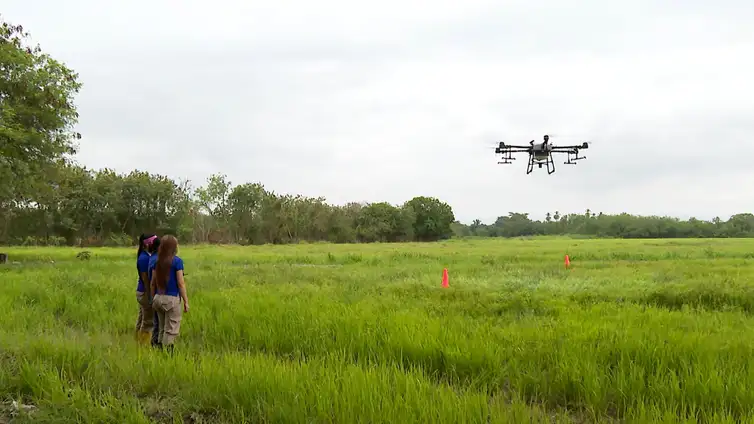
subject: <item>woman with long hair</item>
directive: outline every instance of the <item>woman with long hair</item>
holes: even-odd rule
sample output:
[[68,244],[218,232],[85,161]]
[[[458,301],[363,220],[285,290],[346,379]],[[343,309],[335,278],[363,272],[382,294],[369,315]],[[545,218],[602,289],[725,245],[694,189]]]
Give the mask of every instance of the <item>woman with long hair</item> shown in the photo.
[[[184,265],[182,259],[177,254],[178,241],[173,235],[164,235],[161,240],[153,270],[151,280],[152,306],[157,314],[158,324],[158,347],[164,347],[172,353],[175,340],[179,333],[183,313],[187,313],[189,309],[189,301],[187,296],[184,275]],[[181,309],[181,299],[184,303]]]
[[138,342],[144,344],[148,343],[151,333],[153,325],[154,314],[150,303],[148,269],[150,256],[149,251],[152,244],[157,239],[156,235],[150,235],[142,234],[139,238],[139,246],[137,252],[137,267],[138,279],[136,291],[136,299],[139,306],[139,311],[136,324],[136,338]]
[[[153,270],[156,263],[158,257],[157,253],[160,245],[160,238],[155,238],[149,249],[150,256],[149,261],[147,276],[147,281],[151,282],[152,278]],[[157,312],[152,309],[153,313],[153,325],[151,339],[151,344],[154,348],[158,346],[158,317]],[[152,298],[150,297],[150,306],[151,304]],[[151,291],[150,289],[150,296],[152,296]]]

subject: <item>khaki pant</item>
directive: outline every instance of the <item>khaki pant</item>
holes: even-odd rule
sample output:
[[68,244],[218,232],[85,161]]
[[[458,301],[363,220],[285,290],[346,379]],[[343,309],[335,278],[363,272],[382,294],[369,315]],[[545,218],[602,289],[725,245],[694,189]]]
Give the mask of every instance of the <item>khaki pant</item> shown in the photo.
[[166,295],[156,294],[152,305],[158,317],[158,342],[164,345],[172,345],[179,333],[183,310],[180,297]]
[[136,324],[136,331],[151,332],[154,325],[154,314],[153,307],[149,303],[148,293],[136,291],[136,296],[137,302],[139,305],[139,311]]

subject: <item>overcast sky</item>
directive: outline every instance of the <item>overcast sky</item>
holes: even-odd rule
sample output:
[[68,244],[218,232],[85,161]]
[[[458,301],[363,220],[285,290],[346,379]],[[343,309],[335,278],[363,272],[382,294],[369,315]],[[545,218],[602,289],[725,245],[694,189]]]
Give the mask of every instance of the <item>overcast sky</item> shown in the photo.
[[[240,0],[184,1],[3,0],[3,19],[25,26],[42,48],[80,73],[84,87],[78,98],[82,136],[79,162],[93,168],[109,167],[124,173],[136,168],[202,183],[215,171],[227,174],[232,183],[260,182],[273,191],[326,197],[330,202],[383,201],[399,204],[417,195],[435,196],[449,203],[462,223],[478,218],[488,223],[512,210],[540,218],[548,211],[655,214],[707,218],[754,210],[754,141],[748,136],[754,132],[754,3],[750,0],[513,1],[499,0],[267,1]],[[491,145],[499,141],[522,144],[552,132],[554,143],[594,142],[577,166],[564,165],[565,156],[556,156],[556,174],[537,169],[528,176],[523,154],[511,165],[500,165]]]

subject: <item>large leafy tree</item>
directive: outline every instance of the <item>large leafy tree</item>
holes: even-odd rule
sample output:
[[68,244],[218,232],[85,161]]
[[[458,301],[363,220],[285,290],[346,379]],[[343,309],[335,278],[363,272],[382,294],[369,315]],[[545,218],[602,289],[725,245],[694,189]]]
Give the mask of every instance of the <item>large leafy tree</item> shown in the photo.
[[409,208],[400,208],[385,202],[378,202],[369,204],[362,208],[355,222],[357,234],[360,241],[365,242],[386,242],[409,241],[413,240],[413,226],[415,218],[413,214],[413,210]]
[[82,86],[78,81],[78,74],[42,51],[40,47],[29,43],[29,33],[20,25],[14,25],[3,20],[0,15],[0,179],[0,209],[13,203],[26,200],[34,193],[33,187],[50,168],[76,153],[77,148],[76,141],[82,136],[73,129],[79,118],[73,99]]
[[414,235],[418,241],[432,241],[449,238],[453,232],[451,224],[456,220],[452,209],[447,203],[443,202],[436,198],[424,196],[417,196],[405,203],[405,207],[410,208],[413,212],[415,218],[414,225]]

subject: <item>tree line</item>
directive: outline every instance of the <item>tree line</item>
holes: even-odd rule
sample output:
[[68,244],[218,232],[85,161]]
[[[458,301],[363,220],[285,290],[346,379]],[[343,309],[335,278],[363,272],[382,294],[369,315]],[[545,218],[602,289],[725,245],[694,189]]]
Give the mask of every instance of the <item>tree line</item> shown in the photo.
[[754,215],[747,213],[735,214],[725,221],[718,217],[708,221],[692,218],[686,220],[665,216],[639,216],[626,213],[614,214],[592,213],[588,208],[585,213],[561,214],[557,211],[553,214],[548,212],[544,220],[531,220],[528,213],[511,212],[504,216],[499,216],[494,223],[487,225],[476,219],[469,226],[455,222],[453,226],[454,235],[462,237],[515,237],[545,235],[560,235],[585,236],[599,238],[717,238],[750,237],[754,236]]
[[510,213],[491,224],[482,224],[478,219],[468,225],[457,222],[451,207],[437,198],[418,196],[400,205],[381,202],[362,204],[330,205],[324,199],[277,193],[268,190],[260,183],[231,184],[223,174],[212,175],[203,186],[192,188],[188,183],[138,170],[122,175],[108,169],[92,170],[73,163],[81,136],[74,129],[79,117],[73,99],[82,87],[77,73],[29,42],[29,35],[22,26],[4,22],[0,15],[0,245],[48,245],[109,246],[132,245],[141,232],[172,233],[187,243],[293,243],[303,241],[325,241],[337,243],[372,242],[432,241],[456,237],[507,237],[575,234],[602,237],[746,237],[754,235],[754,216],[748,213],[735,215],[725,222],[718,218],[709,222],[693,219],[685,221],[667,217],[642,217],[629,215],[579,214],[561,215],[557,212],[540,221],[530,219],[526,213]]
[[95,171],[66,163],[48,169],[47,181],[37,184],[28,197],[5,206],[0,234],[0,243],[22,245],[55,245],[110,246],[132,245],[142,232],[155,231],[159,234],[175,234],[185,243],[284,244],[304,241],[346,243],[433,241],[455,237],[515,237],[545,235],[573,235],[599,237],[636,238],[745,237],[754,236],[754,215],[747,213],[734,215],[726,221],[716,218],[711,221],[694,219],[682,220],[670,217],[596,214],[588,210],[584,213],[572,214],[548,213],[544,220],[533,220],[525,213],[510,212],[489,225],[475,219],[470,225],[456,221],[451,205],[432,197],[418,196],[398,206],[385,202],[330,205],[324,199],[277,193],[268,190],[260,183],[232,184],[224,174],[212,174],[204,185],[193,189],[187,182],[179,183],[167,177],[136,170],[124,175],[107,169]]
[[143,232],[171,233],[188,243],[278,244],[305,241],[324,241],[338,243],[371,242],[432,241],[452,237],[451,225],[455,220],[452,207],[433,197],[416,196],[400,206],[383,202],[365,204],[353,203],[340,206],[328,204],[325,199],[277,193],[268,190],[260,183],[231,184],[223,174],[212,175],[205,185],[193,189],[188,183],[176,182],[167,177],[136,170],[126,174],[120,174],[108,169],[95,171],[71,164],[61,164],[50,173],[50,178],[43,184],[38,184],[25,200],[6,203],[0,235],[1,244],[107,246],[130,245]]

